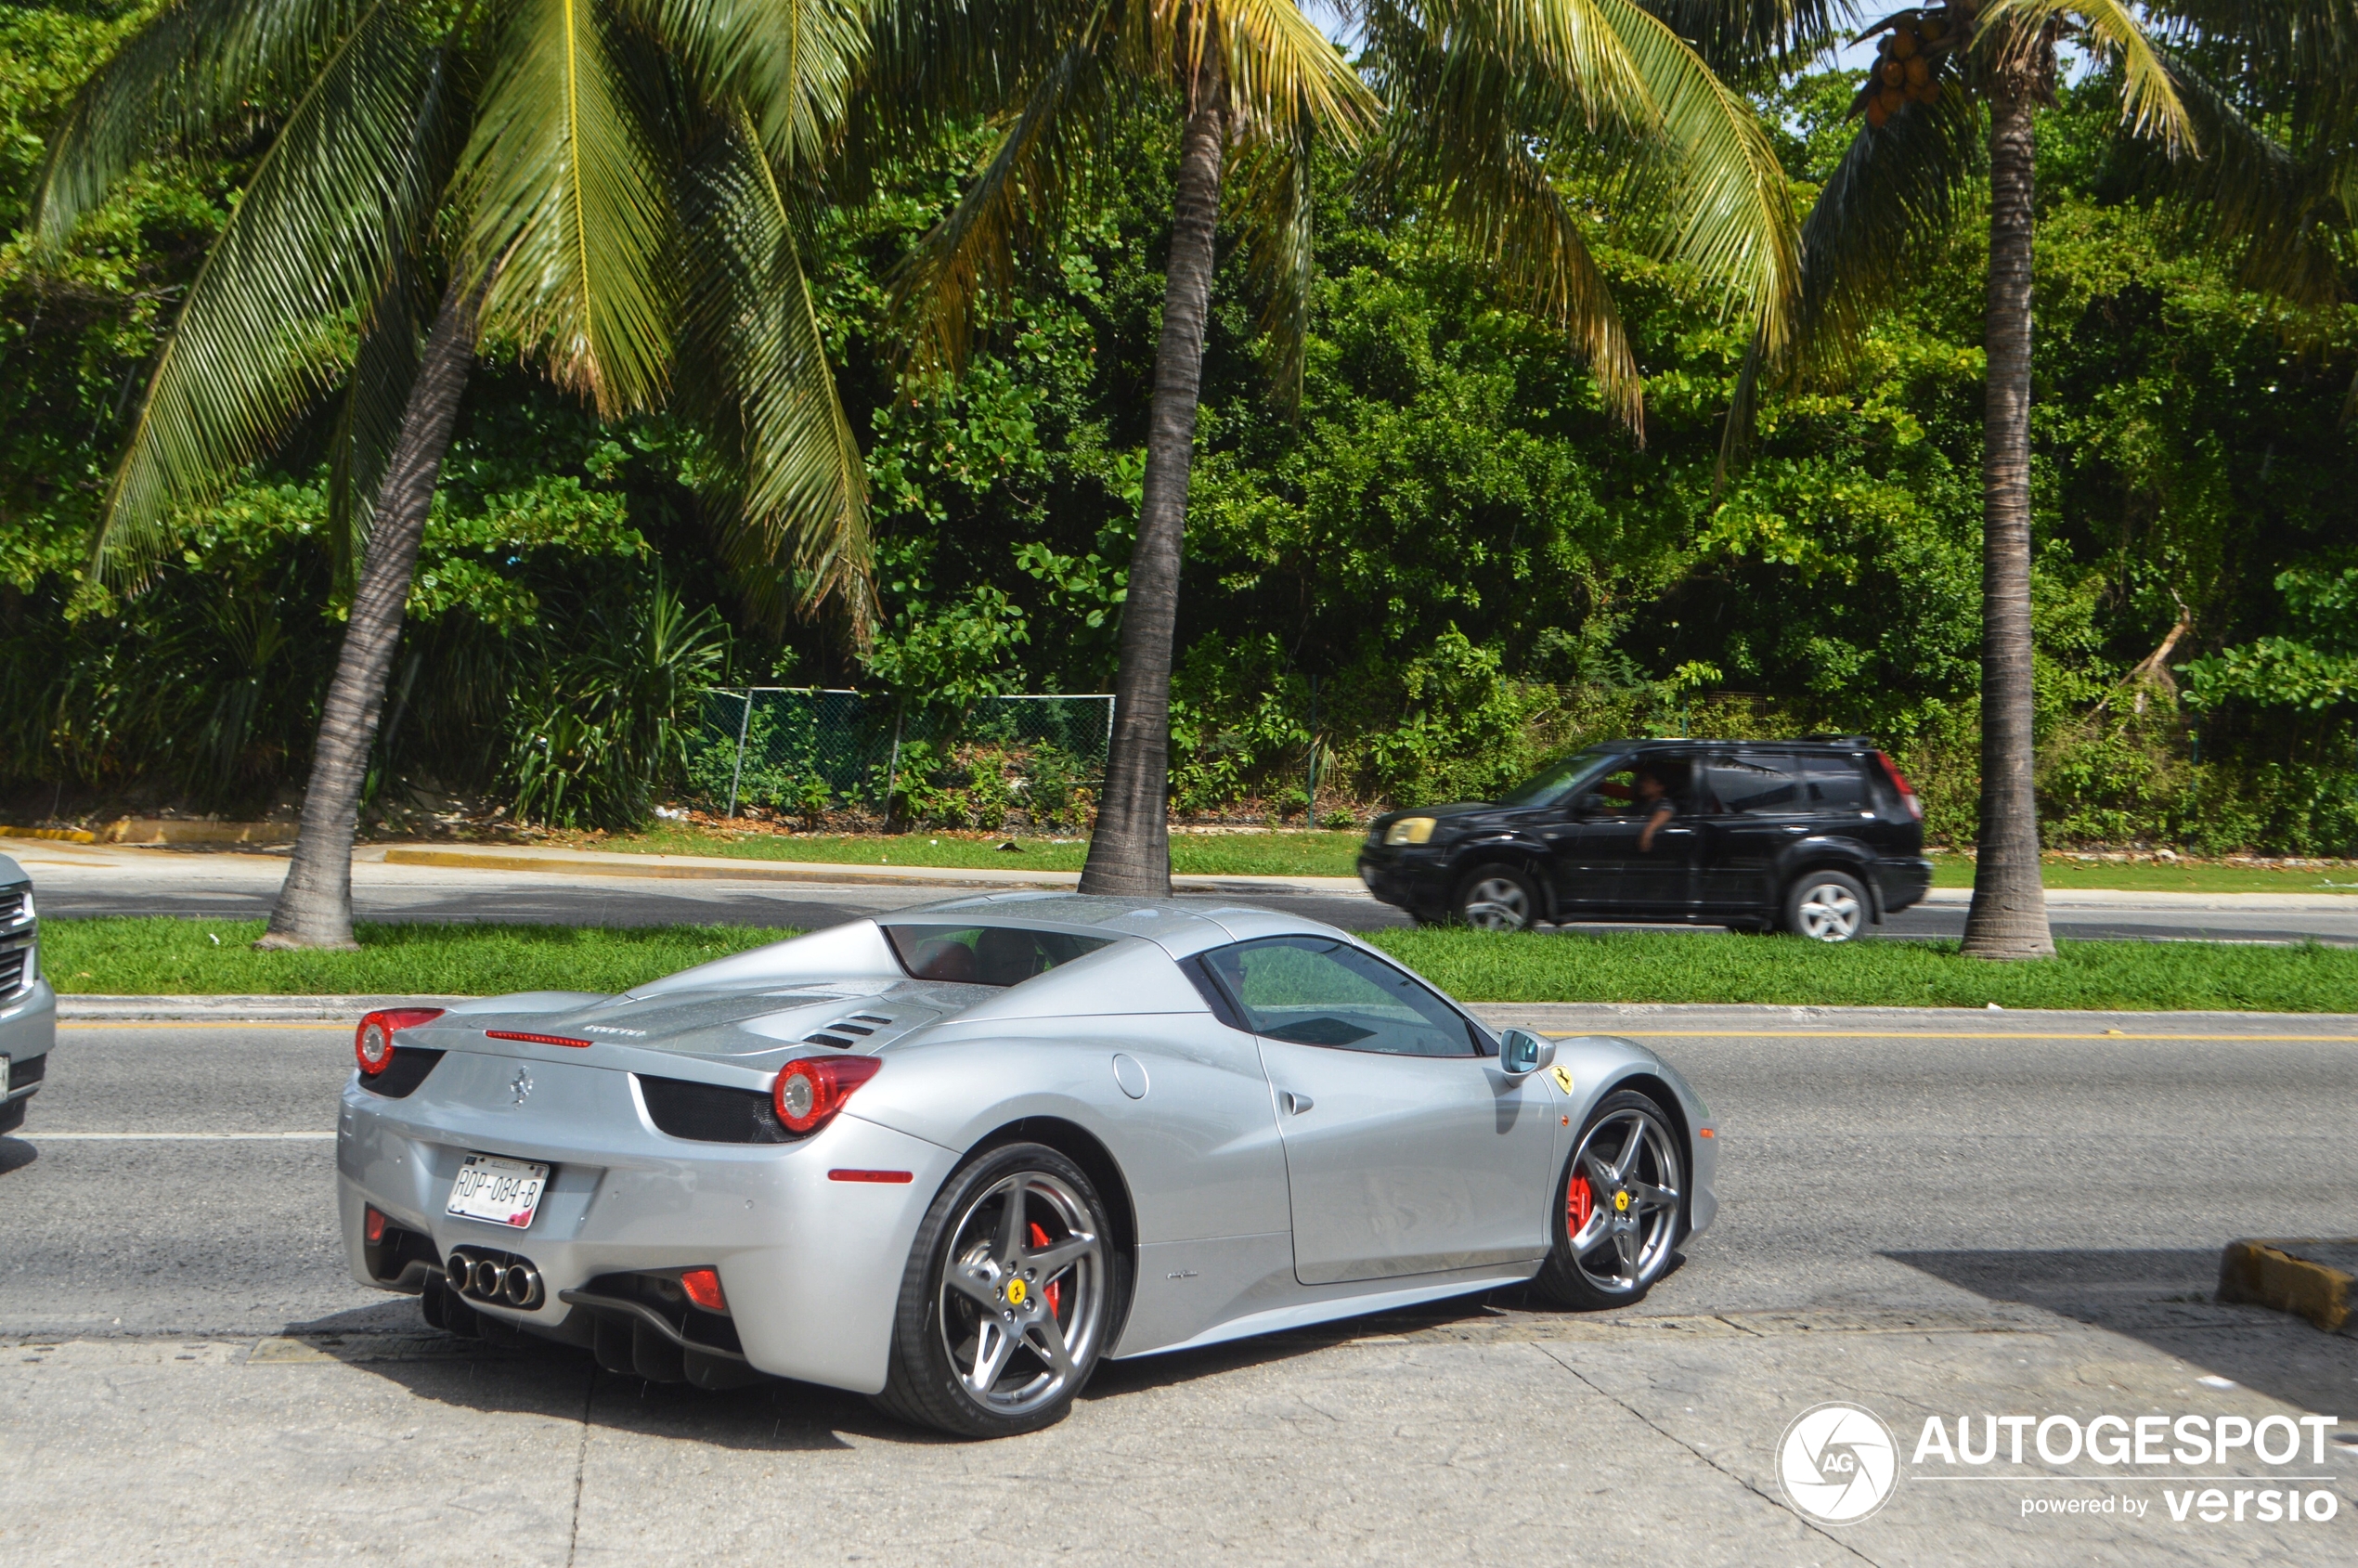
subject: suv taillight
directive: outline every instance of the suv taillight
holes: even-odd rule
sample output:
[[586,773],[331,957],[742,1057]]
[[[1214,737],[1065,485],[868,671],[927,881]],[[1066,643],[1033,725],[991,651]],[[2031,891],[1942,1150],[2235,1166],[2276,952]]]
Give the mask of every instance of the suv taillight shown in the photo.
[[1920,801],[1912,787],[1887,755],[1880,750],[1873,753],[1887,781],[1898,793],[1902,803],[1914,820],[1921,823],[1924,815]]

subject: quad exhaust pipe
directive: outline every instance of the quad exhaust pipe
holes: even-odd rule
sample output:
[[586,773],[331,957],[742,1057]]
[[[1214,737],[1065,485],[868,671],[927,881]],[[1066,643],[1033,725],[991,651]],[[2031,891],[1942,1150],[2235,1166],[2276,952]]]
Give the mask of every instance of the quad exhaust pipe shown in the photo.
[[537,1269],[526,1260],[470,1252],[460,1249],[450,1253],[445,1271],[446,1284],[463,1298],[476,1302],[503,1305],[518,1310],[533,1310],[546,1301],[545,1286]]

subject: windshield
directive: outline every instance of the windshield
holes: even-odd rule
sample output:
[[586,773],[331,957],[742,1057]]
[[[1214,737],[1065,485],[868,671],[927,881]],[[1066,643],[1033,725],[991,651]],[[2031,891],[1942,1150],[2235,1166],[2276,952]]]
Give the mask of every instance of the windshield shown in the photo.
[[1524,808],[1547,807],[1561,801],[1588,777],[1619,759],[1622,754],[1618,747],[1594,747],[1574,754],[1540,771],[1501,797],[1498,805]]
[[999,987],[1014,986],[1051,968],[1111,944],[1112,939],[1013,927],[934,925],[888,925],[882,927],[902,965],[913,978]]

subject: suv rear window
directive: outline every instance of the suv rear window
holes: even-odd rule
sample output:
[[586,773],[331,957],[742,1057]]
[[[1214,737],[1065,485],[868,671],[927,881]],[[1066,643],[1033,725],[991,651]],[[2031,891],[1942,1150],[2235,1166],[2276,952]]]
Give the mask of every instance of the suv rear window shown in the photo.
[[1867,809],[1864,780],[1859,761],[1843,756],[1808,756],[1804,760],[1813,805],[1822,810],[1857,813]]
[[887,925],[882,927],[900,965],[913,978],[1004,988],[1012,986],[1111,944],[1114,939],[1017,927],[932,925]]

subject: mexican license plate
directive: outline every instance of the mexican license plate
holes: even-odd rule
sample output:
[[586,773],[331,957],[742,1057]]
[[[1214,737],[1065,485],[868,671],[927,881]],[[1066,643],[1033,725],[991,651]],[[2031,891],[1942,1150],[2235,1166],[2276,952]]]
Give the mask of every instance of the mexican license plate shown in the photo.
[[478,1154],[467,1155],[454,1182],[446,1213],[486,1221],[520,1229],[529,1226],[548,1182],[550,1165]]

